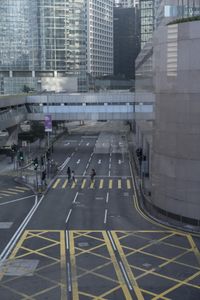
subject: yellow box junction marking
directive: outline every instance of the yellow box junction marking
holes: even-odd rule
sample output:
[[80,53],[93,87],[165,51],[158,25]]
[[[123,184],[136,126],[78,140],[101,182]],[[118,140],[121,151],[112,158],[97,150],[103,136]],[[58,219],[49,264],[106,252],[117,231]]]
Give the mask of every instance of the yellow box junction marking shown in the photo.
[[66,188],[67,184],[68,184],[68,180],[66,179],[64,182],[63,186],[62,184],[62,189]]
[[62,179],[58,178],[53,185],[52,188],[55,189],[60,182],[61,180]]
[[102,189],[103,188],[104,180],[102,179],[100,180],[99,189]]
[[122,187],[121,179],[118,179],[118,189],[121,189]]
[[132,285],[132,286],[134,290],[138,300],[144,300],[144,298],[138,285],[134,275],[129,265],[123,250],[116,234],[113,230],[111,233],[111,234],[113,238],[119,253],[125,268]]
[[74,241],[73,232],[69,232],[70,248],[70,259],[71,265],[72,281],[72,287],[73,299],[75,300],[79,300],[78,289],[77,275],[76,270],[76,265],[75,252]]
[[113,182],[111,178],[109,181],[109,189],[112,189],[113,186]]

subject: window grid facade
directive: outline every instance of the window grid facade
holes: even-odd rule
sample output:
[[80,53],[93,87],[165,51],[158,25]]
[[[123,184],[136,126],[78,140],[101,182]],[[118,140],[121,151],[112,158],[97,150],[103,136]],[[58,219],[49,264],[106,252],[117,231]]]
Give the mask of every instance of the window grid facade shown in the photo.
[[87,30],[88,36],[87,43],[87,62],[88,72],[93,76],[99,76],[113,74],[113,1],[107,0],[100,0],[102,1],[94,0],[87,0]]

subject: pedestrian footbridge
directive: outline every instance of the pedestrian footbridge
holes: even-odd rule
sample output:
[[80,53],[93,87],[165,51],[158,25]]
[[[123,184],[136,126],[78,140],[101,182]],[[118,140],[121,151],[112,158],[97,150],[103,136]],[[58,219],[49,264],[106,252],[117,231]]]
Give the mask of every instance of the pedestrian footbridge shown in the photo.
[[87,93],[78,93],[70,94],[64,93],[54,94],[43,94],[23,96],[0,96],[0,130],[19,123],[25,119],[30,120],[44,120],[46,115],[51,115],[51,119],[57,121],[79,121],[94,120],[98,121],[115,120],[150,120],[154,119],[154,101],[153,97],[145,98],[144,102],[139,102],[135,101],[134,93],[125,91],[115,91],[111,92]]

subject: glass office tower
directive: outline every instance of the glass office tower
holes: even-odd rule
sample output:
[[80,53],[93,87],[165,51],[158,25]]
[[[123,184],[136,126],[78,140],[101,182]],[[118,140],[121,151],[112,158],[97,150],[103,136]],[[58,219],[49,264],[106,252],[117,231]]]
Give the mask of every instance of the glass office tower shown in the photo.
[[1,42],[0,53],[0,71],[11,71],[11,72],[15,70],[20,71],[34,70],[39,68],[38,53],[38,39],[37,32],[38,34],[37,21],[37,2],[28,0],[0,0],[0,38]]
[[103,0],[99,1],[93,0],[87,0],[87,54],[87,69],[88,73],[94,77],[113,74],[113,0]]

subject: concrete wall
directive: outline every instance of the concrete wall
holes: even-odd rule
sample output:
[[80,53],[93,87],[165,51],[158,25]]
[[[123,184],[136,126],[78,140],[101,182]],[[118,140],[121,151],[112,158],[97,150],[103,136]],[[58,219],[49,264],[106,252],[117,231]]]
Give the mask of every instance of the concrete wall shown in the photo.
[[154,143],[152,173],[152,195],[154,204],[163,209],[179,215],[195,219],[200,219],[200,21],[196,21],[162,27],[157,32],[154,41],[155,45],[154,58],[155,91],[156,95],[155,122]]

